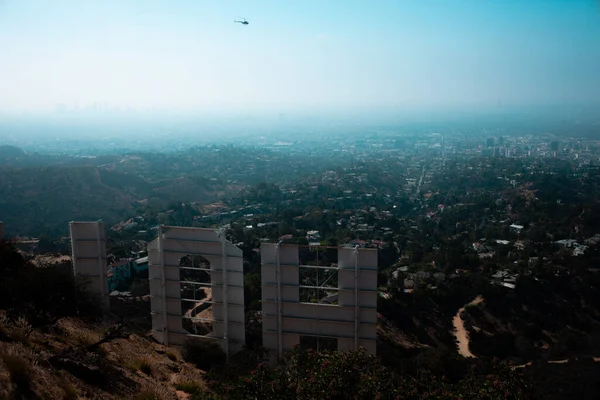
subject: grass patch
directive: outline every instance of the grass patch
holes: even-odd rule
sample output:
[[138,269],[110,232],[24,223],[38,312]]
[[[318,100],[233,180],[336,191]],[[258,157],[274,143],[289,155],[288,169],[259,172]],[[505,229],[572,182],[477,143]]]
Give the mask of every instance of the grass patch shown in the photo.
[[152,374],[152,370],[150,364],[146,361],[142,361],[142,362],[139,367],[139,370],[142,372],[147,375],[151,375]]
[[99,341],[101,337],[99,334],[92,331],[84,330],[80,330],[75,333],[74,337],[77,343],[82,346],[85,347],[89,346]]
[[70,384],[70,383],[65,380],[60,380],[58,384],[59,387],[63,390],[64,394],[63,399],[66,400],[75,400],[79,398],[79,394],[76,388]]
[[164,387],[156,382],[151,382],[143,386],[141,391],[133,399],[140,400],[171,400],[176,398],[175,392]]
[[197,394],[203,391],[203,386],[200,384],[196,382],[192,381],[186,381],[178,383],[175,386],[176,389],[184,392],[190,394]]
[[145,391],[136,395],[135,399],[138,400],[159,400],[159,398],[155,393],[147,391]]
[[134,372],[139,371],[149,376],[153,375],[152,374],[152,369],[151,365],[147,360],[143,359],[139,359],[132,362],[126,363],[125,367]]
[[63,337],[59,336],[55,336],[54,339],[57,342],[62,344],[66,344],[67,343],[65,339]]
[[17,354],[3,353],[0,357],[9,373],[11,381],[21,390],[27,390],[30,388],[32,375],[30,364],[28,360],[24,359]]

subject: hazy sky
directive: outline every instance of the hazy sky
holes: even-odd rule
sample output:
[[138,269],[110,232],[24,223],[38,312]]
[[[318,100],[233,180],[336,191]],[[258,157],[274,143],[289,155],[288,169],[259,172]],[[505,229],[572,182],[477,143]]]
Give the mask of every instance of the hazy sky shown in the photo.
[[[362,1],[342,0],[188,0],[63,0],[0,0],[0,111],[55,109],[56,103],[85,106],[98,101],[109,106],[238,109],[268,108],[277,109],[377,106],[426,108],[569,103],[600,103],[600,6],[598,1],[556,0],[475,0],[465,1],[419,0]],[[232,23],[242,16],[251,22],[246,26]]]

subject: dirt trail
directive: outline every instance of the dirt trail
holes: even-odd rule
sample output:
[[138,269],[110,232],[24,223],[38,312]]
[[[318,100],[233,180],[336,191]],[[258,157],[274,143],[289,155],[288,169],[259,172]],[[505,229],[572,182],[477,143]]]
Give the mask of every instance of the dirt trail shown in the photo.
[[475,305],[480,303],[484,301],[483,296],[477,296],[474,300],[463,307],[459,309],[456,315],[453,319],[454,332],[453,332],[457,340],[458,350],[459,354],[466,358],[471,357],[475,358],[476,356],[471,353],[469,349],[469,340],[468,333],[464,327],[464,323],[462,319],[461,314],[467,306],[471,305]]

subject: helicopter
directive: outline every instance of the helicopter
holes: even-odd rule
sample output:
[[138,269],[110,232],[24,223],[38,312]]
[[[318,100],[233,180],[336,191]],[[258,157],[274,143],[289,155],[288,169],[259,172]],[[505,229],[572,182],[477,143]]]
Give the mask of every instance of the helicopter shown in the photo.
[[234,23],[239,23],[244,25],[248,25],[250,23],[244,18],[241,19],[243,20],[234,20]]

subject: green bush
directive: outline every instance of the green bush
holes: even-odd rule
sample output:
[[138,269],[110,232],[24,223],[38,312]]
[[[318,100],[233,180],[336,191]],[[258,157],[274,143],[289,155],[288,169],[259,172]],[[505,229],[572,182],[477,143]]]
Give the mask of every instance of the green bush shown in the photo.
[[298,400],[319,399],[455,399],[520,399],[529,398],[521,373],[499,364],[479,365],[472,365],[465,377],[457,382],[452,382],[442,375],[437,375],[423,369],[415,375],[398,375],[384,367],[377,358],[369,355],[363,350],[348,353],[332,352],[317,352],[296,348],[287,358],[285,368],[273,368],[262,365],[248,374],[225,380],[218,374],[213,374],[209,383],[214,399],[294,399]]
[[152,373],[152,369],[150,364],[146,361],[142,361],[139,366],[139,370],[145,374],[150,376]]
[[219,344],[213,341],[194,338],[190,338],[185,341],[183,348],[182,355],[185,360],[195,365],[201,370],[208,371],[216,366],[224,364],[226,360],[226,356]]

